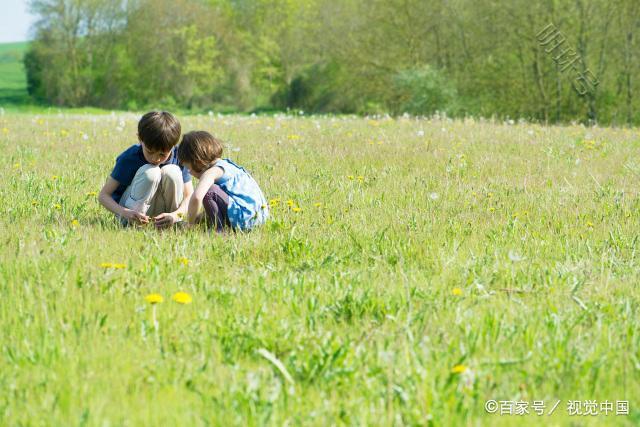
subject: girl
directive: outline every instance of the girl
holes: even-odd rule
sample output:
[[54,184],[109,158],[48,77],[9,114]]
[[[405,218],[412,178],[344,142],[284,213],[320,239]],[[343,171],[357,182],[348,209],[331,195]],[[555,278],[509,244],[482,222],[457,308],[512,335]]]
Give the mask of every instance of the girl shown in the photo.
[[235,164],[230,159],[221,159],[223,149],[221,141],[205,131],[193,131],[184,135],[178,150],[178,156],[180,163],[190,171],[199,181],[189,202],[187,216],[189,224],[198,223],[200,210],[203,206],[207,222],[219,232],[225,227],[243,230],[248,230],[265,222],[268,216],[268,208],[264,196],[257,183],[245,169]]

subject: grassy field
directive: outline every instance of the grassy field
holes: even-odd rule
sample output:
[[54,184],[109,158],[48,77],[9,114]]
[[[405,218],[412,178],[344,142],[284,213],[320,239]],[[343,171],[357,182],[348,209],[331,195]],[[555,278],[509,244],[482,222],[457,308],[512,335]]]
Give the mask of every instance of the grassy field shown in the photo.
[[27,85],[26,76],[22,60],[27,47],[29,43],[23,42],[18,43],[8,43],[0,44],[0,106],[4,107],[8,107],[25,104],[29,102],[27,90]]
[[[95,198],[118,153],[134,142],[138,115],[5,115],[0,117],[0,143],[7,161],[1,172],[2,240],[0,304],[0,424],[32,426],[245,425],[638,425],[640,421],[640,286],[640,259],[636,257],[640,226],[638,133],[630,130],[443,120],[206,116],[181,117],[184,131],[204,128],[227,140],[226,155],[251,170],[272,203],[272,220],[260,230],[244,235],[212,235],[203,230],[158,232],[148,229],[121,229]],[[595,416],[569,416],[569,400],[613,402],[614,412]],[[488,414],[483,407],[489,399],[529,402],[529,416]],[[170,299],[178,291],[190,293],[194,302],[183,306]],[[629,401],[629,415],[615,415],[615,401]],[[153,306],[144,300],[151,292],[164,296],[164,302]],[[546,404],[545,415],[536,415],[531,405],[540,400]]]

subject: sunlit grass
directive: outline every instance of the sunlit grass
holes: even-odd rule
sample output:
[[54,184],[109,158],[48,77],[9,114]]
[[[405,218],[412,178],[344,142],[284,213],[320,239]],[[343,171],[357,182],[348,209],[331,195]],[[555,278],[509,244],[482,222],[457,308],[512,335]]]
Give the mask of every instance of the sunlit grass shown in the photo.
[[[137,114],[94,115],[53,114],[0,116],[0,141],[6,161],[2,172],[2,262],[0,266],[0,349],[0,418],[6,425],[23,425],[356,424],[511,425],[544,423],[536,414],[524,417],[489,415],[483,410],[486,399],[562,402],[551,421],[592,425],[640,422],[636,398],[640,394],[639,289],[638,236],[640,167],[638,134],[629,130],[445,120],[220,116],[181,117],[183,130],[206,129],[227,141],[226,155],[251,171],[265,192],[273,218],[265,227],[248,234],[212,235],[203,230],[158,232],[148,229],[124,229],[97,203],[96,196],[117,155],[136,140]],[[630,416],[567,417],[566,405],[568,400],[630,400]]]

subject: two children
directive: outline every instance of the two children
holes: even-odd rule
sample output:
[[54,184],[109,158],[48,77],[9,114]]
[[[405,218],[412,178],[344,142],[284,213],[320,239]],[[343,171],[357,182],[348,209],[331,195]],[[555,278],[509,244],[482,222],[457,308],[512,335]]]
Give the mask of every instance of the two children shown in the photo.
[[[219,232],[226,228],[248,230],[265,222],[268,216],[268,209],[263,193],[251,175],[228,159],[221,159],[223,149],[221,141],[204,131],[191,132],[185,135],[181,144],[177,147],[181,132],[180,122],[169,112],[150,112],[143,116],[138,125],[139,144],[133,145],[117,157],[115,166],[99,194],[99,201],[104,207],[118,216],[123,225],[153,223],[160,229],[178,223],[185,214],[190,225],[204,219]],[[200,180],[194,192],[191,180],[191,174]]]

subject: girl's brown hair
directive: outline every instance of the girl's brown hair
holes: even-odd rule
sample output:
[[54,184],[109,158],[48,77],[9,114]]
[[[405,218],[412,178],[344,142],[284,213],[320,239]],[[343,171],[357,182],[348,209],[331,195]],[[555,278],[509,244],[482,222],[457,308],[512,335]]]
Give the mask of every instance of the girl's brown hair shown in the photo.
[[181,143],[178,148],[178,158],[180,163],[188,163],[191,169],[197,173],[201,173],[212,165],[215,160],[221,157],[223,150],[223,142],[206,131],[193,131],[184,135]]

